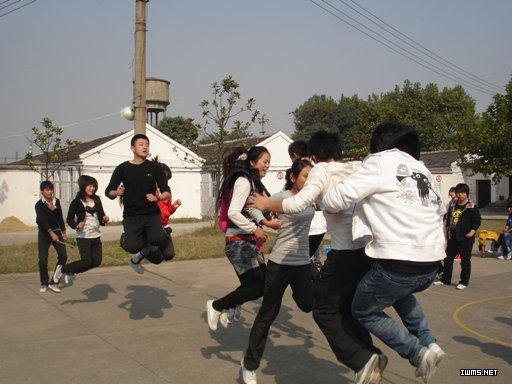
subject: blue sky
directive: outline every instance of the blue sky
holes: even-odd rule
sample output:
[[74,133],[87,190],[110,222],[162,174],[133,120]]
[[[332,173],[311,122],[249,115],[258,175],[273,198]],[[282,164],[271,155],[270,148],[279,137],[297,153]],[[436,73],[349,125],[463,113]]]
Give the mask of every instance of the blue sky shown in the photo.
[[[150,0],[147,5],[147,76],[170,80],[171,103],[166,115],[191,117],[201,122],[200,100],[211,97],[211,84],[230,74],[239,82],[243,100],[254,96],[257,108],[270,120],[266,132],[283,131],[290,135],[294,129],[291,112],[314,94],[325,94],[338,100],[341,94],[366,98],[370,93],[387,93],[405,80],[453,87],[458,81],[443,77],[405,58],[346,24],[308,0]],[[1,60],[0,81],[0,164],[6,158],[23,157],[28,148],[31,129],[47,116],[64,129],[64,137],[85,141],[133,128],[133,124],[121,118],[117,112],[132,102],[135,0],[39,0],[9,14],[1,14],[31,0],[23,0],[10,8],[0,9]],[[511,0],[449,0],[362,0],[356,1],[314,0],[334,12],[327,2],[383,34],[381,30],[349,9],[346,4],[363,7],[390,25],[438,55],[481,79],[503,88],[512,74],[511,24],[512,4]],[[476,102],[477,111],[482,112],[492,101],[492,91],[483,92],[463,86]],[[261,127],[253,126],[252,132],[257,133]]]

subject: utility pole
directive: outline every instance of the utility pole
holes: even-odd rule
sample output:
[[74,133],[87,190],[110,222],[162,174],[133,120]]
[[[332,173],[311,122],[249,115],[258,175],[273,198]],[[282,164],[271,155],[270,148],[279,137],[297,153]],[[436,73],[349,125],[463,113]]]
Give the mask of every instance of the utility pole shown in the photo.
[[259,122],[261,126],[261,132],[260,132],[262,136],[265,135],[265,124],[269,122],[269,121],[270,120],[265,118],[266,115],[264,114],[263,113],[259,119]]
[[146,24],[146,3],[150,0],[136,0],[135,34],[135,70],[134,93],[133,97],[134,105],[134,134],[146,134],[146,128],[147,115],[146,106]]

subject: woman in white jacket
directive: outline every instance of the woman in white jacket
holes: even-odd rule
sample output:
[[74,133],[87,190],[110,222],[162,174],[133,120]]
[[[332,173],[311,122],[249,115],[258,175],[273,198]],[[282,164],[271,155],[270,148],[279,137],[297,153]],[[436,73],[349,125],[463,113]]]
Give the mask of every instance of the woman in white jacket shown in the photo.
[[[419,159],[420,152],[419,137],[414,129],[400,124],[391,123],[378,126],[373,132],[370,147],[372,154],[366,157],[358,169],[334,187],[323,199],[324,209],[329,212],[337,212],[351,209],[355,203],[359,205],[354,216],[353,237],[370,239],[366,247],[366,254],[373,259],[372,268],[360,281],[352,305],[353,315],[363,326],[416,367],[416,374],[427,384],[444,355],[429,327],[422,309],[414,294],[428,288],[435,279],[439,263],[445,256],[444,248],[445,240],[442,223],[445,207],[441,199],[438,186],[433,180],[431,173]],[[400,317],[406,329],[383,311],[392,306]]]

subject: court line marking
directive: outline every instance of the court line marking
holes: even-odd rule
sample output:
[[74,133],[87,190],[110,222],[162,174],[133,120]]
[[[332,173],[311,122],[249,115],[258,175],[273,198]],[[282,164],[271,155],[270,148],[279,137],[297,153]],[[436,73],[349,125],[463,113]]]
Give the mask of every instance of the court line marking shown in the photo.
[[468,307],[486,302],[496,302],[500,300],[512,298],[512,296],[503,296],[501,297],[494,297],[478,300],[473,301],[465,304],[457,308],[453,313],[452,318],[455,323],[460,327],[468,332],[477,336],[477,337],[492,341],[496,343],[507,347],[512,348],[512,344],[494,338],[481,333],[471,328],[463,323],[459,316],[463,310],[467,309]]

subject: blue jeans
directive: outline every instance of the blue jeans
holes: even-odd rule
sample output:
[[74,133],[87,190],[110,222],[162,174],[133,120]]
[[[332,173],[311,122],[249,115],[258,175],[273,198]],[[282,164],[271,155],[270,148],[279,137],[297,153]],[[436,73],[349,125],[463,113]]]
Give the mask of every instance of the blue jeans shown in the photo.
[[[413,294],[422,291],[429,287],[434,280],[437,270],[421,275],[407,274],[384,270],[379,262],[374,262],[370,271],[363,277],[358,286],[352,304],[352,311],[354,316],[365,328],[404,358],[408,359],[411,364],[417,367],[420,362],[420,350],[437,340],[429,328],[426,318],[421,306]],[[384,309],[393,306],[406,329],[385,313]]]
[[503,233],[502,236],[501,246],[502,254],[503,256],[507,256],[512,250],[511,247],[512,233],[508,232],[509,233]]

